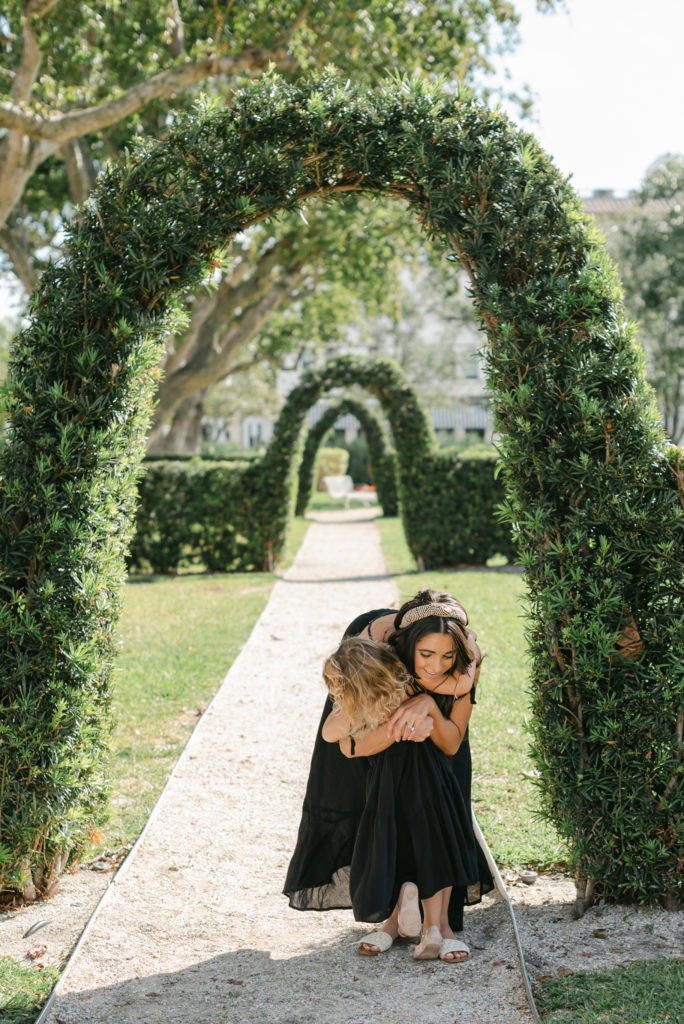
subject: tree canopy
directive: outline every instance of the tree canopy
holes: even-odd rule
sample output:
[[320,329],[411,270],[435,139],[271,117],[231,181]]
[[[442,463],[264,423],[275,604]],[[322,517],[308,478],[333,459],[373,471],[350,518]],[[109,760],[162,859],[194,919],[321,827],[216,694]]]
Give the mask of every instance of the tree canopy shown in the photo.
[[684,438],[684,257],[684,156],[671,155],[660,160],[648,173],[638,194],[636,210],[619,225],[614,244],[616,255],[619,261],[627,307],[640,324],[640,338],[647,354],[649,378],[655,389],[666,429],[674,442],[681,445]]
[[[230,104],[234,89],[272,64],[288,79],[331,62],[352,79],[372,82],[392,69],[443,76],[451,82],[484,80],[501,53],[515,44],[518,15],[510,0],[431,0],[420,5],[404,0],[388,5],[379,1],[311,4],[305,0],[253,0],[247,3],[114,0],[84,4],[69,0],[9,0],[0,19],[0,245],[5,261],[31,293],[47,259],[61,251],[63,221],[85,198],[106,162],[120,160],[135,136],[164,137],[177,114],[191,103],[200,88]],[[167,340],[167,359],[150,443],[162,443],[162,426],[182,419],[208,385],[263,358],[276,359],[306,331],[328,337],[358,309],[358,298],[373,305],[374,297],[386,297],[393,262],[380,259],[393,243],[402,257],[416,233],[402,234],[401,223],[361,202],[356,231],[349,220],[320,209],[304,223],[298,214],[234,244],[213,272],[214,289],[187,295],[188,327]],[[556,0],[537,0],[540,8],[553,9]]]

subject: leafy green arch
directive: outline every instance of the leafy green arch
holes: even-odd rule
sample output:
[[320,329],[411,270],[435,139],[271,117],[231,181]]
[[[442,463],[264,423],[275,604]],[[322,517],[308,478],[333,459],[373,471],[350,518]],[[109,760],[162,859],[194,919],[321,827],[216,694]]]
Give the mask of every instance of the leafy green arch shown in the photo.
[[295,514],[304,515],[311,497],[315,459],[322,441],[328,432],[343,415],[350,413],[358,419],[367,442],[369,459],[380,506],[385,516],[396,516],[398,511],[396,480],[396,466],[393,452],[387,448],[382,428],[378,420],[368,408],[358,400],[347,398],[335,403],[325,410],[320,419],[308,430],[300,464]]
[[[611,896],[647,898],[682,894],[684,666],[684,472],[681,455],[668,449],[638,351],[621,315],[618,281],[575,194],[532,138],[466,94],[447,97],[423,84],[393,82],[370,93],[328,76],[296,87],[270,76],[238,96],[230,110],[200,110],[172,125],[165,142],[144,141],[122,165],[109,169],[72,225],[63,260],[45,273],[10,361],[9,406],[12,427],[0,462],[0,612],[2,837],[5,877],[23,879],[33,867],[49,873],[86,832],[102,797],[106,736],[103,730],[125,553],[162,341],[180,315],[179,295],[206,279],[217,253],[235,233],[313,198],[325,199],[355,191],[402,200],[425,232],[465,269],[488,345],[487,368],[508,496],[508,513],[516,527],[527,574],[534,748],[547,813],[570,842],[581,875]],[[417,464],[404,484],[426,495],[425,515],[441,514],[430,502],[432,473]],[[635,618],[644,646],[629,659],[617,649],[626,625]]]
[[[282,545],[291,506],[289,498],[300,466],[302,429],[306,415],[319,398],[336,389],[360,386],[378,400],[387,420],[396,453],[399,493],[408,496],[416,493],[426,466],[430,464],[435,442],[430,423],[418,397],[397,365],[388,361],[363,362],[344,355],[329,362],[321,369],[306,371],[299,383],[289,394],[276,422],[273,437],[262,460],[245,472],[245,493],[261,481],[262,522],[266,549],[277,553]],[[428,540],[423,529],[424,517],[420,508],[409,500],[400,503],[408,543],[419,552]]]

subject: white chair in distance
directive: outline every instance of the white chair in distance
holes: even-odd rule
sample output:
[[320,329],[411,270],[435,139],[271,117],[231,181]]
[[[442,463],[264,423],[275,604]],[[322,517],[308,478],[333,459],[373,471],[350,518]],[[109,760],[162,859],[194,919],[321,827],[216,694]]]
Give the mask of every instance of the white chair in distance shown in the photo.
[[351,476],[347,475],[332,475],[322,477],[327,493],[334,499],[344,499],[344,504],[345,508],[349,508],[350,501],[356,500],[364,505],[368,505],[376,503],[377,497],[375,490],[355,490],[353,481]]

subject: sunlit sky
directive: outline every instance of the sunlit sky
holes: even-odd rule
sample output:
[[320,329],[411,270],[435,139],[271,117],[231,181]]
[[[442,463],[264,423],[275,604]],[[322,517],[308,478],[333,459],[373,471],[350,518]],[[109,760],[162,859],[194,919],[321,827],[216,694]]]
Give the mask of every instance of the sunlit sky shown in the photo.
[[534,0],[514,0],[522,15],[520,47],[506,58],[514,85],[528,84],[535,95],[536,123],[526,123],[563,173],[572,174],[572,184],[582,196],[590,195],[594,189],[612,188],[619,196],[639,187],[648,166],[665,153],[684,153],[684,62],[681,57],[684,40],[684,0],[566,0],[565,8],[547,16],[537,13]]

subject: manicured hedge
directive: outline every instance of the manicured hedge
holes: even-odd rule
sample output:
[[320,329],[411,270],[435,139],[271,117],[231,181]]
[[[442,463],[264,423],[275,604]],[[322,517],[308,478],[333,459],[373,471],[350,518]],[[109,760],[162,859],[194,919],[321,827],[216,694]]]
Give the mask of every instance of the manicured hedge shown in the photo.
[[315,466],[316,474],[316,483],[321,490],[325,490],[322,478],[327,475],[340,476],[346,474],[349,466],[349,453],[344,447],[326,447],[324,448],[319,448],[317,461]]
[[251,546],[254,540],[250,522],[245,520],[242,482],[248,463],[200,459],[185,461],[155,459],[147,464],[139,485],[140,501],[137,513],[135,533],[130,548],[129,567],[133,569],[149,569],[158,573],[176,572],[182,565],[198,563],[211,570],[231,571],[255,568]]
[[[218,571],[249,571],[268,562],[267,538],[257,532],[258,524],[244,514],[248,488],[244,478],[245,464],[203,459],[181,461],[156,459],[147,465],[139,485],[140,501],[129,559],[130,569],[168,573],[193,563]],[[497,510],[504,497],[503,485],[496,477],[496,460],[492,456],[469,458],[438,452],[431,456],[426,484],[431,494],[431,511],[421,535],[422,565],[441,566],[484,563],[494,555],[504,555],[510,562],[516,559],[516,544],[509,525],[502,522]],[[299,476],[299,495],[301,500],[306,465],[303,458]],[[422,505],[420,494],[415,504]]]
[[[517,560],[517,545],[510,524],[502,521],[498,510],[506,497],[502,481],[497,478],[497,458],[492,456],[470,458],[448,453],[435,453],[429,460],[425,485],[429,500],[429,513],[424,516],[418,559],[419,568],[447,567],[462,564],[483,564],[496,555],[503,555],[510,563]],[[418,509],[426,507],[422,495],[416,495],[415,504]]]
[[[579,200],[534,139],[466,93],[444,94],[423,82],[392,82],[368,93],[330,75],[292,86],[269,74],[222,110],[198,110],[170,125],[164,141],[144,140],[123,163],[103,172],[89,201],[73,222],[60,264],[46,269],[10,361],[8,408],[11,432],[0,456],[0,828],[0,885],[43,884],[82,843],[99,816],[105,791],[111,665],[125,555],[160,353],[184,294],[207,278],[213,257],[236,233],[315,197],[326,199],[356,190],[406,201],[411,215],[466,273],[488,346],[486,358],[510,516],[527,572],[534,751],[546,813],[568,840],[586,900],[594,891],[618,899],[678,898],[683,894],[684,804],[684,495],[681,453],[670,456],[638,348],[621,312],[619,282]],[[373,377],[365,386],[383,404],[397,455],[401,513],[413,552],[428,563],[434,534],[432,439],[410,392]],[[261,543],[243,554],[256,565],[281,545],[290,507],[301,420],[296,414],[264,458],[244,471],[239,515],[253,524]],[[340,367],[299,393],[303,405],[354,376]],[[644,642],[631,658],[619,652],[620,639],[633,619]]]

